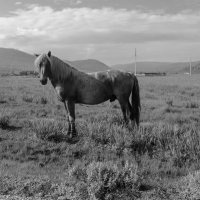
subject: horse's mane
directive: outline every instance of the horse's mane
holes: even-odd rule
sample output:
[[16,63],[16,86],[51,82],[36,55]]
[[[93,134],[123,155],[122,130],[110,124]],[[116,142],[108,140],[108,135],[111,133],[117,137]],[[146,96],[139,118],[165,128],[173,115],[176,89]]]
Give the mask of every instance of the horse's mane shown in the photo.
[[75,75],[78,71],[78,70],[71,66],[70,65],[70,64],[64,62],[60,59],[54,56],[49,57],[51,58],[48,57],[50,61],[51,65],[51,68],[52,78],[62,82],[69,78],[70,76]]
[[79,72],[76,68],[72,67],[70,62],[65,63],[60,59],[55,56],[51,56],[50,58],[47,54],[41,54],[40,57],[39,55],[35,61],[35,65],[38,69],[39,68],[39,64],[46,59],[50,62],[51,72],[51,78],[52,78],[57,81],[63,82],[71,76],[77,74]]

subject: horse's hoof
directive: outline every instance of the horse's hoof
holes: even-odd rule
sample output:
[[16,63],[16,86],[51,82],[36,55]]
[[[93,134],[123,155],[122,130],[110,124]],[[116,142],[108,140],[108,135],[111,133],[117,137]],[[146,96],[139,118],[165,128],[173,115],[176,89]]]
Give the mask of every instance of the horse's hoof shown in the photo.
[[73,140],[74,141],[75,139],[75,141],[78,140],[78,136],[77,132],[73,132],[75,133],[70,132],[69,134],[68,132],[68,139]]

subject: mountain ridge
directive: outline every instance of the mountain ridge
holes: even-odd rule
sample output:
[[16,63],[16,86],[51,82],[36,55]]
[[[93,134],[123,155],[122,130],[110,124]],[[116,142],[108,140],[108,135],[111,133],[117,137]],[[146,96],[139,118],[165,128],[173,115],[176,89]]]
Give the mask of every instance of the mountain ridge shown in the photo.
[[[92,71],[94,72],[101,71],[105,71],[111,68],[102,62],[98,60],[94,59],[87,59],[85,60],[79,60],[71,61],[79,70],[87,72],[91,71],[91,66],[93,67]],[[101,66],[101,68],[97,67],[100,66]],[[96,65],[93,64],[97,63],[96,64]]]
[[[171,74],[176,73],[184,73],[189,72],[189,62],[158,62],[154,61],[154,62],[145,61],[143,62],[137,62],[137,72],[140,73],[159,73],[163,73],[163,72]],[[125,64],[119,64],[111,66],[112,69],[124,70],[125,71],[130,71],[134,72],[135,70],[135,63],[129,63]],[[197,73],[200,73],[200,61],[195,61],[191,63],[192,69],[193,70]]]
[[[35,70],[34,65],[35,56],[22,51],[16,49],[6,48],[0,48],[0,74],[5,73],[16,73],[16,74],[20,72],[21,71],[33,71]],[[94,59],[88,59],[86,60],[79,60],[71,61],[63,60],[64,62],[69,63],[74,67],[81,71],[87,72],[104,71],[109,69],[109,67],[105,64],[104,63]]]
[[[18,73],[22,71],[33,71],[35,70],[34,65],[35,56],[19,50],[10,48],[0,48],[0,74],[5,74],[3,73],[11,74]],[[147,61],[145,62],[137,62],[137,72],[146,73],[151,72],[155,73],[156,72],[161,72],[161,73],[165,72],[170,74],[177,73],[184,73],[189,72],[189,63],[187,62],[151,62]],[[91,72],[104,71],[110,69],[116,69],[126,71],[130,71],[134,72],[135,68],[135,63],[120,64],[109,66],[98,60],[94,59],[87,59],[85,60],[77,60],[71,61],[63,60],[64,62],[69,63],[74,67],[81,71],[86,72]],[[192,72],[195,73],[200,73],[200,61],[195,61],[191,63],[192,65]]]

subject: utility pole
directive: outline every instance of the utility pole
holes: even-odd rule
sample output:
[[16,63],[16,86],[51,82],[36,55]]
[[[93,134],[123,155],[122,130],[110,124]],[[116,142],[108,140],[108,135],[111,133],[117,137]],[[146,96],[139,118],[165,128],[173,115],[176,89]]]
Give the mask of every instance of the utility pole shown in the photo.
[[192,67],[191,62],[191,58],[189,59],[190,63],[189,61],[190,65],[190,73],[189,73],[191,77],[192,73]]
[[137,63],[136,56],[137,58],[136,48],[135,49],[135,77],[137,73]]

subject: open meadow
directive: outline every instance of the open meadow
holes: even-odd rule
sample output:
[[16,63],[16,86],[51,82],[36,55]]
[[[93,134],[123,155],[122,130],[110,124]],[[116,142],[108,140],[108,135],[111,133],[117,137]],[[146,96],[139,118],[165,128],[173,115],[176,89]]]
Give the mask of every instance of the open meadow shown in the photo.
[[141,105],[141,124],[139,129],[123,126],[122,114],[118,102],[112,103],[108,102],[94,106],[76,105],[76,119],[79,141],[71,142],[64,137],[68,128],[64,106],[59,103],[51,85],[42,86],[37,78],[16,76],[0,77],[0,199],[17,199],[80,200],[121,200],[146,199],[151,200],[174,199],[200,199],[200,114],[199,110],[200,104],[200,75],[173,75],[161,77],[138,77],[140,86]]

